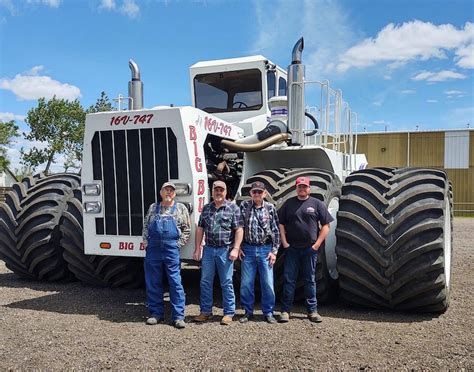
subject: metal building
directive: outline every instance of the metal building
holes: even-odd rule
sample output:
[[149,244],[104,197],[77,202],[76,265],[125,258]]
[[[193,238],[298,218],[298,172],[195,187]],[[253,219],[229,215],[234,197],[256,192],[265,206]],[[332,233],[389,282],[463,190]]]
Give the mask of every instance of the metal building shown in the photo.
[[357,152],[366,154],[370,167],[381,167],[385,166],[394,167],[432,167],[445,170],[453,184],[454,196],[454,210],[456,216],[474,216],[474,129],[465,129],[461,130],[423,131],[399,132],[383,132],[359,133],[357,137]]

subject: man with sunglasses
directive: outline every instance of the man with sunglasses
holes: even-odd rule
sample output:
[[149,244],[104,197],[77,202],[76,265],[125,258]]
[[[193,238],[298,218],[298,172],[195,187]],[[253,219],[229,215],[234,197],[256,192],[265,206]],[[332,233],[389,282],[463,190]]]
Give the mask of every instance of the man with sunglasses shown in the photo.
[[[218,274],[222,291],[222,298],[224,315],[220,324],[227,325],[231,324],[235,311],[235,298],[233,286],[233,272],[234,262],[238,257],[243,234],[240,210],[237,205],[226,200],[227,187],[224,181],[214,181],[212,188],[213,201],[205,205],[200,216],[195,236],[195,248],[193,257],[197,261],[202,261],[200,288],[200,315],[193,320],[197,322],[204,322],[212,319],[213,293],[213,285],[216,268]],[[205,234],[205,245],[203,249],[201,243]]]
[[279,211],[279,225],[282,244],[285,251],[283,292],[281,302],[281,311],[280,322],[288,322],[290,310],[292,306],[298,273],[300,272],[304,283],[304,288],[308,317],[310,321],[319,323],[323,320],[317,311],[317,307],[315,273],[318,251],[323,243],[330,229],[329,225],[333,219],[324,203],[310,195],[311,191],[309,177],[297,177],[296,182],[296,190],[297,196],[287,200]]
[[240,323],[245,323],[252,319],[253,315],[255,296],[255,282],[256,272],[258,271],[260,280],[261,292],[261,301],[262,311],[267,322],[271,324],[276,323],[273,313],[275,302],[275,297],[273,277],[273,268],[280,243],[280,238],[278,217],[275,207],[270,203],[264,200],[267,194],[265,184],[259,181],[252,183],[250,192],[251,196],[251,200],[243,201],[240,206],[242,215],[244,219],[244,243],[241,252],[241,286],[240,291],[241,303],[246,313],[239,320]]

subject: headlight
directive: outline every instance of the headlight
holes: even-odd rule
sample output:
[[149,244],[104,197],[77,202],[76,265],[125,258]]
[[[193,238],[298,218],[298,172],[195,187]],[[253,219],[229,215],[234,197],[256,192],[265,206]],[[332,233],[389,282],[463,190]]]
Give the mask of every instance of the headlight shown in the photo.
[[85,213],[100,213],[101,211],[101,202],[96,201],[94,202],[85,202],[84,205],[84,209]]
[[176,189],[175,188],[176,195],[191,195],[192,191],[192,187],[190,184],[180,183],[175,183]]
[[84,184],[83,187],[83,191],[85,195],[97,196],[100,195],[101,189],[100,185],[98,184]]

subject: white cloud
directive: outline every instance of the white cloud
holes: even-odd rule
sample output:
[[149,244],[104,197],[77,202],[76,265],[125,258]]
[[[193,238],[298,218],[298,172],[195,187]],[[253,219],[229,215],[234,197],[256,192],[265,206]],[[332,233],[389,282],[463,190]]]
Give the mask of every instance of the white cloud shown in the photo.
[[381,101],[375,101],[371,103],[375,106],[380,106],[384,103]]
[[0,121],[6,122],[9,121],[13,120],[18,121],[23,121],[27,118],[26,117],[25,115],[18,115],[8,112],[0,112]]
[[438,100],[434,99],[429,99],[425,101],[428,103],[438,103]]
[[448,95],[462,94],[464,93],[463,91],[453,90],[448,90],[443,92]]
[[[262,54],[288,63],[291,57],[291,49],[297,40],[303,35],[304,43],[303,62],[306,66],[306,79],[311,80],[320,80],[324,78],[332,78],[328,75],[338,56],[352,44],[356,38],[353,31],[350,27],[351,22],[343,7],[336,3],[322,0],[307,0],[300,2],[295,7],[295,2],[284,0],[277,0],[272,2],[270,7],[266,2],[254,1],[255,16],[258,32],[255,38],[255,42],[247,53]],[[276,25],[285,25],[285,27],[276,27]]]
[[474,69],[474,43],[471,43],[471,44],[464,47],[460,48],[456,51],[457,61],[456,65],[462,68],[470,69]]
[[120,7],[116,0],[101,0],[99,7],[99,9],[110,11],[115,11],[127,16],[132,19],[137,18],[140,14],[140,8],[136,2],[136,0],[122,0]]
[[80,89],[76,86],[65,83],[62,83],[45,75],[41,76],[37,74],[45,67],[41,66],[36,66],[22,74],[18,74],[12,79],[5,78],[0,80],[0,89],[10,90],[21,100],[35,100],[44,97],[49,99],[55,96],[58,98],[62,98],[72,100],[81,97]]
[[376,120],[372,122],[374,123],[372,124],[385,124],[385,120]]
[[[353,67],[362,68],[370,66],[380,62],[389,62],[392,69],[412,60],[427,60],[431,58],[446,58],[446,51],[455,50],[460,53],[458,64],[469,64],[469,58],[463,52],[466,45],[474,42],[474,23],[467,22],[463,28],[459,29],[450,24],[435,25],[429,22],[416,21],[406,22],[400,25],[389,24],[380,31],[375,38],[369,38],[352,47],[340,56],[337,71],[344,72]],[[464,58],[468,59],[467,63]]]
[[48,6],[54,8],[58,8],[61,2],[61,0],[27,0],[27,3],[30,4],[40,4]]
[[114,0],[102,0],[100,4],[99,8],[108,10],[112,10],[116,9],[116,5]]
[[416,93],[416,90],[408,89],[404,90],[403,90],[399,93],[406,94],[412,94]]
[[415,81],[420,81],[425,80],[429,82],[440,82],[452,79],[464,79],[467,77],[460,73],[448,70],[445,70],[438,72],[422,71],[410,78]]
[[126,15],[130,18],[136,18],[140,15],[140,10],[139,6],[135,3],[135,0],[124,0],[122,5],[119,10],[122,14]]

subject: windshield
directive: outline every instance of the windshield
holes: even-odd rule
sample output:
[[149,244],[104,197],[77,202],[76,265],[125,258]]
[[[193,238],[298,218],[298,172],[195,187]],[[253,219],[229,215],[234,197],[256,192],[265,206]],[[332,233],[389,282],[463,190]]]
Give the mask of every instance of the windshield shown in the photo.
[[259,110],[262,106],[262,80],[260,70],[256,69],[212,73],[197,75],[194,79],[194,86],[196,107],[209,113]]

